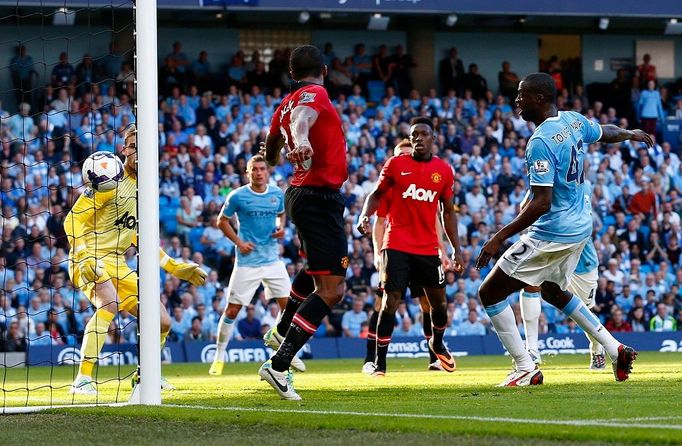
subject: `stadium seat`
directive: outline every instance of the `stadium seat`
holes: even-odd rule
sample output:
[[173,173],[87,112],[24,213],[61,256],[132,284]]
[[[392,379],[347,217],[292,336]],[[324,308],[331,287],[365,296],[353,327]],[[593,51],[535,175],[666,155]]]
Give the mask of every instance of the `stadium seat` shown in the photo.
[[616,221],[615,216],[611,215],[606,215],[603,222],[604,226],[606,227],[617,224],[616,223]]
[[650,229],[648,226],[644,225],[643,225],[640,227],[640,231],[643,233],[645,240],[649,240],[648,239],[650,233]]
[[174,216],[171,218],[165,218],[161,217],[161,219],[162,225],[165,231],[168,235],[175,235],[177,232],[177,221]]
[[381,102],[381,100],[385,95],[386,91],[385,89],[385,85],[383,81],[368,81],[367,84],[368,94],[368,98],[369,102],[372,102],[377,104]]
[[193,252],[203,252],[204,248],[203,244],[201,244],[200,240],[202,236],[204,229],[203,227],[199,227],[195,228],[192,228],[189,233],[189,241],[191,248]]

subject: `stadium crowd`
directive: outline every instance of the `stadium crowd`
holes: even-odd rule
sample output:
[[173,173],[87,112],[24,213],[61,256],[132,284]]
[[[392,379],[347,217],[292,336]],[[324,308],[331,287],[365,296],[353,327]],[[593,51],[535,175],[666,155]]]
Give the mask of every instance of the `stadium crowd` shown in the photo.
[[[399,47],[380,46],[373,56],[359,43],[351,55],[336,56],[332,44],[326,44],[327,82],[347,139],[350,176],[343,189],[350,261],[345,298],[319,328],[316,336],[366,337],[368,314],[372,310],[378,284],[371,243],[354,229],[364,198],[376,184],[382,165],[407,133],[410,118],[427,115],[437,124],[437,152],[455,171],[455,202],[466,267],[461,275],[446,273],[450,336],[484,334],[491,329],[476,292],[489,269],[476,270],[473,263],[482,245],[492,233],[515,217],[527,189],[524,148],[534,128],[516,113],[513,100],[520,77],[502,60],[498,91],[489,90],[485,76],[473,62],[465,69],[454,47],[439,64],[440,91],[435,88],[421,92],[414,89],[409,70],[419,63]],[[135,121],[133,69],[112,44],[109,54],[96,60],[85,54],[75,68],[63,52],[40,99],[20,93],[30,83],[33,60],[24,47],[9,63],[19,106],[9,111],[0,106],[0,226],[0,351],[24,351],[28,345],[76,344],[93,310],[85,296],[73,288],[67,273],[68,245],[62,225],[66,214],[83,188],[79,162],[95,150],[118,152],[123,129]],[[225,288],[234,264],[234,246],[214,225],[227,194],[245,183],[245,166],[267,134],[271,116],[288,89],[288,49],[277,50],[267,65],[256,51],[248,57],[238,50],[223,71],[212,65],[205,50],[192,61],[178,41],[165,59],[159,74],[159,109],[160,210],[163,245],[169,256],[194,261],[209,273],[206,284],[197,288],[161,272],[162,300],[172,318],[171,341],[213,340],[225,300]],[[671,331],[682,328],[682,223],[682,167],[677,150],[660,138],[661,121],[670,115],[682,120],[682,79],[665,87],[657,83],[655,66],[646,58],[636,69],[622,70],[597,101],[587,96],[571,61],[571,75],[562,76],[562,64],[554,59],[544,65],[559,85],[558,109],[579,111],[597,122],[631,127],[638,123],[659,138],[651,150],[628,144],[590,144],[584,173],[593,191],[594,238],[601,266],[595,311],[611,331]],[[259,291],[240,316],[235,336],[242,339],[258,338],[275,323],[278,307]],[[408,293],[397,314],[395,336],[422,335],[419,304]],[[295,229],[289,226],[280,251],[291,277],[304,266]],[[570,333],[580,330],[550,305],[543,307],[540,333]],[[123,311],[110,328],[108,342],[136,342],[135,319]],[[271,173],[271,184],[285,189],[293,167],[283,157]],[[126,257],[134,270],[137,259],[132,247]],[[513,307],[522,328],[517,295]]]

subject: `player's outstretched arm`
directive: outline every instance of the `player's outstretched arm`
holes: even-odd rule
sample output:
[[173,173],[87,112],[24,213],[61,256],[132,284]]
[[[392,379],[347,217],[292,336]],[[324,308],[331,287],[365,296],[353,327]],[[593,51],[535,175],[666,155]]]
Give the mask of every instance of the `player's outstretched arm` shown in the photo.
[[[461,256],[461,250],[458,232],[458,223],[457,216],[454,210],[453,198],[449,196],[449,198],[441,200],[442,206],[443,228],[448,239],[453,249],[453,270],[460,273],[463,269],[463,260]],[[439,244],[441,243],[443,237],[440,237]],[[440,223],[437,217],[437,227]]]
[[163,269],[170,274],[179,279],[187,281],[196,286],[204,285],[207,275],[207,274],[204,270],[200,268],[198,264],[191,262],[179,262],[171,258],[167,254],[163,249],[159,248],[160,264]]
[[628,140],[643,142],[649,147],[653,146],[653,140],[649,134],[639,129],[631,130],[627,130],[611,124],[606,125],[602,125],[602,136],[599,140],[600,142],[609,143],[613,143],[622,142]]
[[490,239],[483,246],[476,263],[476,268],[480,269],[486,266],[492,257],[498,253],[502,245],[508,238],[513,236],[528,228],[539,218],[551,209],[553,187],[549,186],[532,186],[532,197],[528,203],[519,214],[512,222],[505,226]]

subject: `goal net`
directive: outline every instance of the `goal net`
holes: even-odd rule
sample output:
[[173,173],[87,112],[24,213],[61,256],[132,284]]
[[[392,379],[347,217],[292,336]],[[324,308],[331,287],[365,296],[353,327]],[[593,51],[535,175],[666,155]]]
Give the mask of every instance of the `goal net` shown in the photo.
[[[127,0],[61,2],[59,6],[41,1],[18,1],[11,13],[0,17],[0,230],[2,237],[0,244],[0,414],[43,406],[122,403],[128,401],[138,365],[137,278],[139,259],[136,248],[105,250],[126,238],[123,229],[137,229],[136,209],[124,216],[125,208],[104,210],[95,192],[82,181],[81,169],[86,157],[97,151],[121,154],[125,132],[137,121],[135,3]],[[76,202],[83,229],[80,234],[88,241],[88,253],[105,261],[104,267],[118,293],[118,302],[105,305],[108,291],[88,280],[82,266],[84,255],[74,252],[77,241],[65,223],[74,215]],[[82,358],[86,358],[94,392],[73,392],[76,377],[83,375]],[[97,224],[114,213],[114,225]],[[89,358],[83,349],[96,353]],[[103,314],[114,314],[110,322]]]

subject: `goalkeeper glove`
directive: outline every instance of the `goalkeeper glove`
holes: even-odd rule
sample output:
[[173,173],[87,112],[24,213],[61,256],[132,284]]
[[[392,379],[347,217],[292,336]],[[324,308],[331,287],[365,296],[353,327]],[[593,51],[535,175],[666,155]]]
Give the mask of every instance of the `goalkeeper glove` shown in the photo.
[[103,262],[90,253],[87,248],[82,247],[76,251],[73,256],[73,260],[76,264],[75,267],[78,268],[81,275],[86,282],[96,282],[105,274]]
[[165,271],[182,280],[185,280],[196,286],[204,285],[207,275],[207,274],[203,269],[199,268],[198,264],[191,262],[192,263],[179,262],[169,257],[167,254],[163,253],[161,260],[161,266]]

